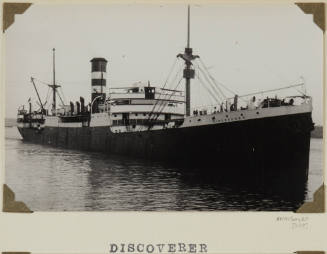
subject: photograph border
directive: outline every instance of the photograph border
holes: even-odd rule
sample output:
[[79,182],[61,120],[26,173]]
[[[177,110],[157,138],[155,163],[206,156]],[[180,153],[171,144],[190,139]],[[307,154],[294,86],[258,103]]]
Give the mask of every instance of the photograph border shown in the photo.
[[[313,15],[313,21],[323,30],[323,96],[324,94],[323,104],[323,179],[326,180],[326,132],[325,128],[326,124],[326,37],[325,16],[326,4],[323,2],[316,3],[310,2],[296,2],[290,1],[295,4],[306,14]],[[64,211],[60,211],[52,213],[44,212],[33,212],[28,208],[28,204],[15,200],[15,193],[5,183],[5,179],[2,179],[0,183],[3,183],[3,195],[0,195],[0,199],[2,206],[2,211],[0,214],[0,221],[7,216],[3,216],[4,213],[23,213],[24,218],[28,220],[28,218],[24,213],[37,214],[55,214],[68,213]],[[300,217],[302,213],[324,213],[320,220],[326,223],[326,188],[324,183],[314,192],[314,201],[304,203],[296,212]],[[32,4],[43,3],[35,1],[28,1],[32,3],[6,1],[3,5],[3,34],[9,26],[14,24],[14,17],[18,14],[22,15]],[[302,251],[290,252],[288,253],[309,254],[322,254],[326,251],[320,251]],[[63,4],[66,2],[72,4],[79,4],[75,1],[59,1],[55,3],[52,1],[44,1],[45,4]],[[8,252],[1,252],[7,254],[29,254],[34,252],[24,252],[20,251]],[[261,214],[270,214],[271,217],[275,219],[278,215],[274,213],[264,212],[257,212]],[[148,1],[135,1],[132,3],[160,3],[160,1],[156,1],[152,2]],[[101,3],[118,3],[115,1],[94,1],[94,4]],[[1,178],[3,178],[4,174],[4,160],[2,160]],[[6,235],[6,228],[2,228],[0,231],[0,239],[2,235]],[[186,1],[167,1],[164,3],[171,4],[184,2]],[[283,212],[282,214],[286,216],[294,214],[294,212]],[[320,226],[315,219],[311,226]],[[82,214],[98,213],[99,212],[77,212]],[[226,214],[226,211],[217,211],[213,213]],[[211,1],[208,3],[225,3],[227,2]],[[4,110],[2,106],[1,115],[4,120]],[[2,57],[4,54],[4,43],[2,43]],[[225,253],[227,252],[211,251],[209,253]],[[275,251],[270,251],[268,252],[251,252],[254,253],[270,253]],[[327,231],[322,229],[320,232],[324,235]],[[271,3],[271,1],[262,1],[259,3]],[[1,78],[2,84],[0,85],[4,86],[4,78]],[[243,2],[237,1],[237,3],[245,4],[248,2]],[[101,213],[110,214],[110,211],[101,212]],[[15,217],[11,217],[11,221],[15,221]],[[248,249],[241,253],[249,253]],[[2,66],[2,73],[4,73],[4,66]],[[71,215],[76,212],[67,212]],[[192,1],[189,3],[195,3],[198,1]],[[1,136],[3,134],[4,130],[1,130]],[[2,159],[4,158],[3,151],[2,152]],[[6,96],[2,95],[2,99]],[[254,212],[246,212],[250,214]],[[17,250],[21,249],[17,246]],[[314,238],[315,234],[311,237]],[[279,3],[277,0],[275,3]],[[85,1],[81,3],[86,3]],[[231,1],[232,3],[236,1]],[[254,3],[259,1],[254,1]],[[3,92],[3,87],[1,89]]]
[[[322,30],[323,34],[323,69],[326,70],[326,54],[325,45],[326,41],[325,12],[326,5],[322,2],[315,3],[305,2],[293,2],[306,14],[313,15],[313,22]],[[3,33],[14,23],[15,19],[15,15],[19,14],[23,14],[33,3],[19,3],[3,2]],[[295,213],[325,213],[325,187],[324,183],[314,192],[314,201],[304,203]],[[20,201],[15,201],[15,196],[13,191],[5,183],[3,186],[3,212],[16,212],[18,213],[25,212],[27,213],[34,212],[29,209],[27,205]],[[326,74],[323,70],[323,84],[325,84],[326,78]],[[323,159],[323,168],[325,168],[325,156]],[[323,85],[323,94],[325,94],[325,85]],[[325,135],[323,135],[323,145],[325,142]],[[325,110],[325,99],[323,102],[323,107]],[[323,132],[325,128],[325,120],[323,126]],[[325,151],[323,147],[323,154]]]

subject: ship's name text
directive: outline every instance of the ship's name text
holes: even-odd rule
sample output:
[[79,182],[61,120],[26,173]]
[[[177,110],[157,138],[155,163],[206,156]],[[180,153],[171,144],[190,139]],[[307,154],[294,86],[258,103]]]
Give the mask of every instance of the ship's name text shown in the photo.
[[201,243],[200,244],[194,243],[171,243],[163,244],[165,243],[155,244],[133,243],[109,243],[109,249],[110,253],[117,253],[115,254],[122,253],[206,253],[208,252],[207,248],[207,244]]

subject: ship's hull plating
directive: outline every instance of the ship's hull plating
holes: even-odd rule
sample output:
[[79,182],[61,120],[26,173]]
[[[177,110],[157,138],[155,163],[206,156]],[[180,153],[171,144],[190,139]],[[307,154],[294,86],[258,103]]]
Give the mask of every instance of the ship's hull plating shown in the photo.
[[72,149],[77,149],[103,152],[109,154],[119,154],[155,160],[170,162],[188,169],[197,169],[218,180],[232,179],[239,183],[248,183],[252,186],[258,186],[268,190],[280,189],[295,190],[296,195],[303,195],[308,176],[310,141],[310,134],[312,127],[311,113],[289,115],[210,125],[192,127],[124,133],[112,133],[109,127],[90,127],[70,128],[46,127],[41,131],[30,128],[18,128],[25,141]]

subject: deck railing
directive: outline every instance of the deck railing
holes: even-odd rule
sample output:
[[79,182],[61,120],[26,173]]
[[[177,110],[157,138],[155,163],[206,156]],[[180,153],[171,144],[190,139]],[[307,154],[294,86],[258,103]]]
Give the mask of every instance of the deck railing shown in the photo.
[[262,108],[280,107],[285,106],[298,106],[304,104],[308,104],[312,103],[312,98],[309,96],[287,96],[281,99],[274,97],[267,97],[263,99],[259,99],[251,102],[251,99],[248,99],[247,103],[242,102],[238,104],[236,109],[231,98],[228,99],[224,102],[220,104],[216,104],[208,105],[197,107],[193,107],[191,111],[192,115],[208,115],[217,113],[221,112],[225,112],[245,110],[254,110]]

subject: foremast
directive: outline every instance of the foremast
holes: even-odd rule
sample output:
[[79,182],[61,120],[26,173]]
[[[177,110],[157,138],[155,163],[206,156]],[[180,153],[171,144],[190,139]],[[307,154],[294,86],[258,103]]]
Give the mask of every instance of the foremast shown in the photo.
[[53,99],[52,104],[52,115],[56,115],[56,89],[61,86],[56,84],[55,71],[55,48],[53,48],[53,84],[51,85],[47,85],[52,88]]
[[186,112],[186,116],[190,116],[191,100],[191,86],[190,88],[191,83],[191,79],[194,79],[195,73],[194,69],[192,67],[192,61],[197,58],[199,58],[199,56],[195,55],[193,55],[193,50],[190,46],[190,6],[188,6],[187,27],[187,45],[183,54],[178,54],[177,57],[179,57],[183,59],[185,63],[185,67],[183,73],[183,77],[185,80],[185,88]]

